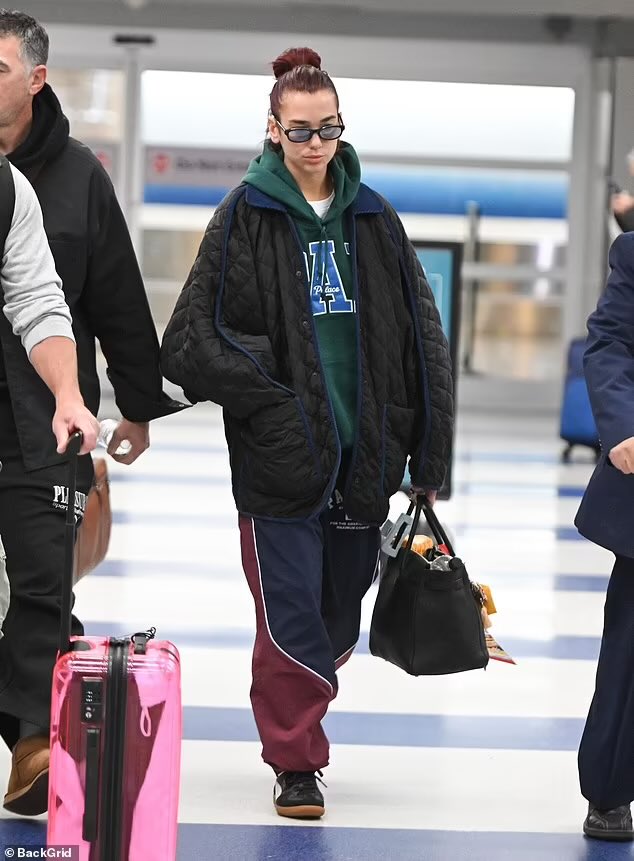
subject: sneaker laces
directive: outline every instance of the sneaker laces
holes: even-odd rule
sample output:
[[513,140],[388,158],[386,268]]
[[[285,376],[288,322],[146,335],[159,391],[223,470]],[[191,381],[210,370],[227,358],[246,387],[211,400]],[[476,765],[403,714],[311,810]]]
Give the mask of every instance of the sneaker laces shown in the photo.
[[289,771],[280,773],[278,777],[285,775],[292,787],[298,787],[311,786],[316,782],[320,783],[324,788],[328,788],[324,781],[320,778],[323,778],[323,773],[320,769],[315,772],[293,772]]

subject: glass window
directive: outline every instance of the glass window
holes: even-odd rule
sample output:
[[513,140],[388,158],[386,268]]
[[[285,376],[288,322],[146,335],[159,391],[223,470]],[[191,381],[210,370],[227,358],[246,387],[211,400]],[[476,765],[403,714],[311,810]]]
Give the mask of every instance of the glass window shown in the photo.
[[70,122],[72,135],[81,141],[94,141],[120,143],[122,136],[124,108],[124,76],[122,71],[91,69],[60,69],[52,68],[49,72],[49,82],[55,91]]
[[72,136],[89,146],[93,149],[108,172],[115,181],[124,121],[124,72],[115,70],[93,69],[67,69],[54,67],[49,70],[49,81],[61,103],[63,110],[69,121]]
[[[574,105],[574,91],[568,88],[412,81],[353,79],[336,77],[335,81],[347,130],[345,136],[361,153],[424,158],[512,160],[567,162],[571,156]],[[259,148],[265,136],[270,91],[274,82],[272,76],[160,71],[147,70],[143,75],[142,90],[143,106],[142,125],[144,141],[149,144],[201,147],[228,147],[253,151]]]

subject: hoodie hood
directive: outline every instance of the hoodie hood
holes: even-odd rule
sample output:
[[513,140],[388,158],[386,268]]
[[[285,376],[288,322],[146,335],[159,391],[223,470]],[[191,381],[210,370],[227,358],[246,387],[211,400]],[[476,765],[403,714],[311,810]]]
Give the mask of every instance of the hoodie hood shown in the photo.
[[[351,145],[343,144],[328,167],[334,186],[334,198],[324,218],[320,218],[313,207],[305,198],[285,164],[283,157],[267,144],[261,156],[252,161],[244,181],[285,207],[297,230],[297,236],[305,260],[308,292],[325,380],[334,414],[342,452],[351,453],[356,435],[358,388],[356,293],[352,258],[354,251],[350,224],[343,214],[355,201],[359,193],[361,168],[358,157]],[[292,283],[295,289],[301,289],[296,281]]]
[[262,154],[252,161],[243,181],[284,205],[294,219],[308,227],[327,225],[341,218],[342,214],[355,200],[359,190],[361,178],[361,166],[354,148],[349,144],[342,144],[337,154],[328,167],[334,182],[335,197],[327,215],[322,222],[304,196],[292,175],[286,166],[282,154],[278,154],[267,142]]
[[70,132],[69,121],[63,113],[60,104],[50,85],[46,84],[33,101],[33,122],[28,136],[7,158],[31,180],[47,162],[55,158],[68,142]]

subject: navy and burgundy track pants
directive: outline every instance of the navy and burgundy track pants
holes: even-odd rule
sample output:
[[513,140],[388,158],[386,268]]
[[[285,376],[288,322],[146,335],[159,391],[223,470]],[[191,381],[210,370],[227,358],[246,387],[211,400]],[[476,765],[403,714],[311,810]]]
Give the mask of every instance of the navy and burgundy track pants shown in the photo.
[[256,635],[253,655],[251,701],[263,748],[262,758],[277,771],[315,771],[329,765],[329,743],[321,723],[338,689],[337,671],[350,657],[358,640],[362,601],[376,574],[380,542],[379,528],[347,520],[340,502],[334,502],[322,515],[299,522],[279,522],[239,516],[243,567],[255,602],[256,614]]

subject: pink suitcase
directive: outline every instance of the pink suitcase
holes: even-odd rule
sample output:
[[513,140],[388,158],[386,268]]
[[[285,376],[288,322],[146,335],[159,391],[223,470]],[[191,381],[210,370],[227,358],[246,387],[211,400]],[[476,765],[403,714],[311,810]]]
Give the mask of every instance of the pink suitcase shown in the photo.
[[[176,857],[182,723],[179,652],[171,642],[154,640],[155,629],[126,638],[70,637],[73,550],[75,533],[74,512],[69,504],[66,522],[66,568],[64,575],[60,651],[53,675],[49,788],[48,845],[79,845],[79,861],[173,861]],[[82,440],[76,434],[69,446],[73,446],[69,482],[69,500],[75,499],[77,454]]]

